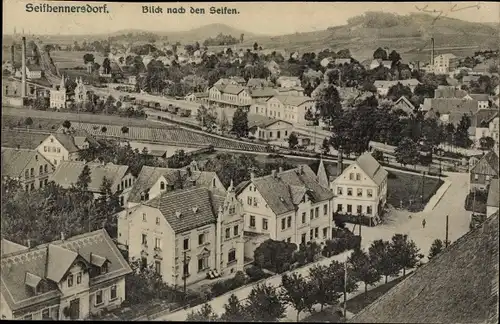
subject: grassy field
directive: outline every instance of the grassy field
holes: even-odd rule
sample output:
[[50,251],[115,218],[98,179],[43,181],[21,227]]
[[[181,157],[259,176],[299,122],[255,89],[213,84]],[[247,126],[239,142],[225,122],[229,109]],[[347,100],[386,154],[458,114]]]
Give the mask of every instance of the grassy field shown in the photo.
[[95,62],[100,64],[103,62],[104,58],[101,53],[96,52],[74,51],[51,51],[50,54],[53,61],[56,66],[60,69],[69,69],[81,66],[84,66],[83,57],[86,53],[93,54],[95,58]]
[[[33,121],[32,129],[53,131],[57,129],[62,124],[63,120],[59,120],[44,118],[31,117]],[[2,128],[14,128],[25,127],[25,124],[24,124],[26,117],[22,117],[6,115],[2,115]]]
[[4,147],[16,148],[33,149],[37,147],[40,143],[48,137],[49,133],[38,133],[24,131],[6,130],[3,129],[1,133],[1,146]]

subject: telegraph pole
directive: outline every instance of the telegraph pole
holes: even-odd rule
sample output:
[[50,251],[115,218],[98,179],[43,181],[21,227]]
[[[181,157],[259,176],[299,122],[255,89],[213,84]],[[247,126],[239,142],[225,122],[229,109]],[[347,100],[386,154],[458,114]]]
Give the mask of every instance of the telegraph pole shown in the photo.
[[187,288],[186,285],[187,275],[185,271],[185,267],[187,263],[187,258],[186,251],[184,251],[183,254],[183,286],[184,296],[186,293]]
[[343,310],[344,318],[346,318],[346,312],[347,294],[347,259],[344,263],[344,301]]
[[421,202],[423,205],[424,199],[424,195],[425,179],[425,171],[423,171],[422,174],[422,183],[421,198]]
[[449,247],[448,246],[448,235],[449,221],[449,217],[447,214],[446,219],[446,227],[445,242],[445,248]]

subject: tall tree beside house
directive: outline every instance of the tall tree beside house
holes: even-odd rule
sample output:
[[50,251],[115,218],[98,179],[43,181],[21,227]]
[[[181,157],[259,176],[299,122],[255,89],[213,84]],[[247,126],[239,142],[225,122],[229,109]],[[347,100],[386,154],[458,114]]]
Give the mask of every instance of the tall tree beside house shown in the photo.
[[232,131],[239,137],[246,137],[248,134],[248,113],[244,110],[242,108],[238,108],[234,114],[233,116],[232,127]]
[[293,132],[289,135],[288,140],[288,144],[290,149],[295,149],[297,147],[298,143],[298,138]]
[[258,46],[259,47],[257,42],[256,41],[253,45],[253,48],[256,52],[258,50]]
[[375,59],[378,59],[387,60],[387,54],[386,50],[383,49],[379,47],[379,48],[376,49],[373,55],[374,60]]
[[455,144],[461,147],[466,148],[471,147],[469,146],[473,143],[472,142],[469,137],[468,132],[469,129],[471,125],[471,121],[469,116],[465,114],[464,114],[456,128],[454,137],[455,139]]
[[321,150],[322,154],[326,155],[330,153],[330,142],[329,138],[324,138],[323,142],[322,143]]
[[76,184],[76,188],[80,189],[78,190],[87,191],[88,189],[88,187],[91,182],[91,173],[90,169],[88,165],[85,165],[82,171],[78,177]]
[[129,127],[127,126],[122,126],[121,130],[122,134],[128,134],[129,132]]
[[407,234],[395,234],[391,240],[391,244],[389,248],[390,254],[391,257],[397,266],[397,268],[403,270],[403,276],[406,275],[406,269],[412,268],[416,266],[419,260],[419,250],[414,242],[408,238]]
[[291,305],[297,312],[297,322],[299,322],[300,314],[302,311],[311,309],[315,302],[314,299],[314,291],[311,289],[312,285],[309,280],[304,278],[301,274],[295,272],[289,275],[285,274],[282,276],[281,291],[281,296],[283,300],[286,304]]
[[238,322],[249,321],[247,311],[245,305],[242,305],[240,301],[236,295],[231,294],[227,302],[224,306],[225,313],[221,316],[220,320],[224,322]]
[[101,129],[101,131],[103,134],[107,132],[107,127],[106,126],[102,126]]
[[181,168],[186,166],[190,164],[193,160],[191,155],[186,154],[184,150],[177,150],[172,156],[168,158],[167,162],[167,166],[170,168]]
[[405,86],[398,82],[397,84],[389,88],[387,95],[388,98],[394,101],[396,101],[403,96],[404,96],[409,99],[413,95],[411,90],[409,87]]
[[226,132],[229,128],[230,124],[226,114],[224,110],[222,110],[221,115],[220,121],[219,125],[222,132]]
[[493,138],[489,136],[485,136],[487,137],[481,137],[479,140],[481,150],[491,150],[494,146],[495,142]]
[[219,321],[219,316],[217,316],[213,310],[211,305],[207,303],[205,303],[201,308],[201,309],[194,311],[190,312],[187,316],[186,321],[199,322],[215,322]]
[[69,120],[65,120],[62,125],[66,130],[69,130],[71,127],[71,122]]
[[333,268],[326,265],[319,265],[317,264],[309,269],[309,278],[312,285],[311,292],[313,295],[315,303],[321,304],[321,310],[322,312],[325,305],[334,305],[338,302],[338,298],[341,296],[341,292],[336,291],[334,283],[336,279],[341,274],[332,273]]
[[33,119],[31,117],[27,117],[24,121],[24,123],[27,129],[33,125]]
[[391,257],[390,242],[381,239],[373,242],[369,248],[368,252],[374,268],[379,274],[385,277],[385,282],[386,284],[389,276],[398,276],[399,270],[393,259]]
[[85,66],[88,62],[94,63],[95,58],[94,55],[90,53],[86,53],[85,55],[84,53],[83,60]]
[[319,115],[326,124],[331,125],[337,117],[338,118],[342,113],[342,108],[340,98],[338,91],[334,85],[330,84],[324,88],[319,91],[317,98],[316,104],[316,108],[319,112]]
[[392,62],[394,63],[392,64],[399,62],[401,59],[401,55],[397,52],[394,50],[389,54],[388,59]]
[[293,255],[297,248],[296,244],[290,243],[283,241],[277,241],[269,239],[262,243],[255,249],[254,254],[254,261],[256,265],[269,270],[276,273],[281,273],[288,270],[291,264],[293,259]]
[[450,145],[455,145],[455,134],[456,130],[454,125],[452,123],[448,123],[445,127],[445,141]]
[[96,210],[96,214],[94,219],[90,219],[90,225],[91,230],[99,229],[100,228],[104,228],[107,230],[111,237],[116,237],[116,219],[113,218],[116,213],[121,209],[120,204],[119,197],[117,193],[113,193],[112,188],[112,184],[110,180],[106,177],[104,177],[101,185],[99,190],[101,194],[96,201],[95,206]]
[[416,165],[418,161],[419,157],[418,145],[410,138],[406,137],[400,141],[399,145],[396,147],[395,152],[396,161],[402,165],[405,166],[409,164]]
[[429,252],[428,259],[432,259],[433,258],[443,251],[444,246],[443,241],[439,239],[435,239],[432,244]]
[[260,284],[252,289],[247,299],[247,308],[249,316],[252,322],[275,322],[279,321],[285,317],[286,304],[285,304],[277,292],[275,287],[269,284]]
[[381,276],[375,268],[373,263],[370,258],[369,254],[360,249],[355,249],[348,258],[348,262],[353,266],[354,276],[360,281],[365,284],[365,298],[368,290],[368,285],[372,285],[378,282]]

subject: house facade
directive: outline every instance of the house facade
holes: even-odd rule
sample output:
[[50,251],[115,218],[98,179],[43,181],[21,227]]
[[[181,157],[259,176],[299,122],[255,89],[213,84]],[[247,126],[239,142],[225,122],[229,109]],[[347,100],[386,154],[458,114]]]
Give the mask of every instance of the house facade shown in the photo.
[[79,159],[79,154],[77,153],[81,150],[87,149],[92,145],[98,145],[95,141],[87,135],[81,134],[77,134],[73,135],[61,133],[54,133],[50,135],[35,149],[55,166],[57,166],[63,161],[75,161]]
[[35,150],[11,148],[1,148],[2,166],[2,176],[20,180],[21,184],[26,191],[31,191],[40,188],[42,188],[48,184],[48,180],[50,176],[54,171],[54,166],[41,154]]
[[162,194],[149,202],[135,206],[120,213],[118,217],[118,242],[128,247],[129,258],[141,260],[143,266],[153,264],[156,271],[162,275],[163,280],[167,283],[175,286],[182,285],[185,279],[187,285],[206,279],[208,274],[215,270],[220,274],[226,271],[232,272],[243,269],[243,251],[241,217],[236,217],[236,206],[231,204],[235,201],[235,196],[218,196],[204,188],[188,188]]
[[257,178],[252,172],[251,179],[240,184],[236,190],[238,198],[243,205],[245,237],[250,238],[245,240],[245,257],[253,258],[253,252],[258,245],[255,240],[259,242],[269,239],[285,241],[299,245],[312,241],[323,242],[331,237],[332,230],[332,219],[331,206],[333,195],[328,188],[322,187],[317,180],[316,176],[309,166],[303,165],[295,169],[285,171],[281,169],[272,171],[271,175]]
[[230,84],[224,85],[215,85],[209,89],[208,94],[208,102],[219,106],[225,108],[232,108],[236,109],[241,107],[242,108],[248,109],[252,103],[252,99],[249,92],[247,88],[242,86]]
[[43,74],[42,71],[42,69],[38,66],[31,64],[27,64],[26,69],[26,77],[29,79],[41,79]]
[[459,61],[459,60],[455,55],[451,54],[443,54],[436,56],[434,59],[434,64],[432,67],[432,71],[436,74],[449,74],[447,73],[452,72],[457,68]]
[[269,117],[283,120],[288,122],[300,124],[306,124],[305,113],[310,109],[314,111],[315,106],[315,102],[312,98],[305,96],[283,96],[277,95],[267,100],[266,105],[267,107],[266,116]]
[[276,83],[282,88],[287,88],[300,87],[301,85],[300,79],[297,77],[281,76],[277,79]]
[[372,217],[376,217],[381,215],[387,200],[387,185],[388,173],[373,157],[370,153],[365,153],[358,158],[355,162],[351,164],[344,170],[340,176],[330,183],[330,187],[335,196],[333,211],[341,214],[349,214],[356,215],[360,214]]
[[1,256],[1,305],[0,310],[2,319],[27,320],[70,320],[86,319],[92,314],[98,314],[104,310],[119,307],[125,299],[125,276],[130,273],[131,269],[105,230],[99,230],[65,239],[62,235],[61,240],[7,254]]
[[291,123],[280,120],[269,119],[267,120],[262,120],[249,123],[249,134],[257,139],[261,140],[270,141],[281,141],[286,140],[293,130],[293,126]]
[[488,187],[494,179],[498,179],[499,175],[499,159],[497,154],[493,151],[488,151],[470,170],[470,183],[469,190],[472,191],[477,190],[486,191]]
[[413,93],[416,87],[416,86],[420,84],[419,80],[413,79],[406,79],[408,80],[386,81],[380,80],[376,80],[374,83],[375,88],[377,89],[377,94],[380,96],[387,96],[389,89],[399,83],[403,85],[404,86],[409,87]]
[[50,108],[52,108],[58,110],[65,109],[66,107],[67,97],[67,93],[65,85],[65,81],[64,76],[61,78],[61,82],[58,88],[57,87],[53,89],[50,90]]

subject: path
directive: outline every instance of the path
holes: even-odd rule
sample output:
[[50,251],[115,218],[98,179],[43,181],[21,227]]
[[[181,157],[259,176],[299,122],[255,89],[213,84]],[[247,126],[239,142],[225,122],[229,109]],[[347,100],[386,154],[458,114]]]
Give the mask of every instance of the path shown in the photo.
[[[379,239],[390,240],[395,233],[407,234],[416,244],[420,249],[422,254],[427,255],[432,242],[437,238],[445,240],[445,223],[446,215],[450,215],[449,224],[449,240],[453,242],[469,230],[469,214],[464,208],[464,201],[467,194],[468,182],[468,175],[463,173],[447,173],[451,185],[433,210],[413,214],[411,219],[404,217],[392,222],[374,227],[362,227],[362,248],[367,249],[373,241]],[[209,302],[216,313],[222,314],[229,297],[233,293],[241,300],[246,299],[253,286],[248,286],[218,297]],[[155,320],[185,321],[187,314],[194,310],[198,310],[202,305],[192,308],[165,315]],[[316,264],[328,264],[333,260],[344,261],[351,252],[346,252],[328,259],[319,260]],[[296,321],[296,312],[289,306],[286,312],[286,319],[290,321]],[[281,276],[278,275],[267,279],[266,283],[278,286],[281,282]],[[294,271],[306,276],[308,274],[308,270],[314,263]],[[424,217],[427,223],[426,228],[422,229],[421,222]]]

